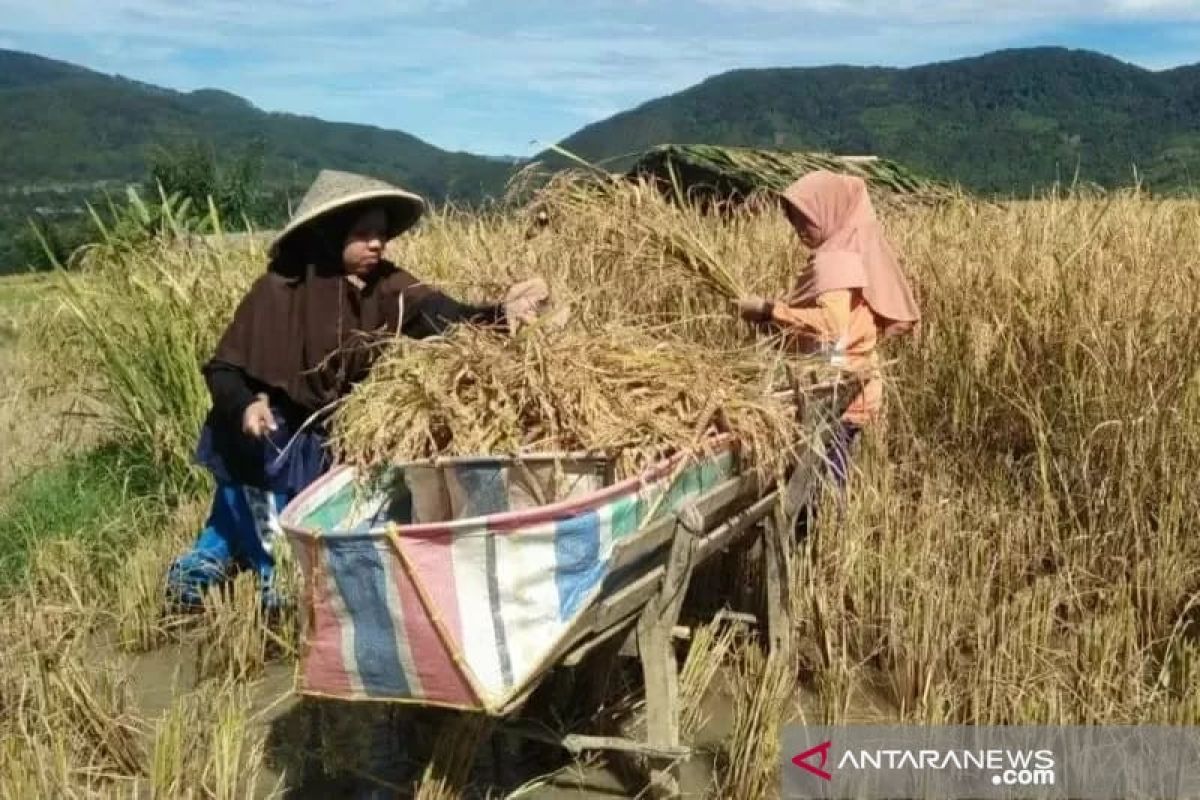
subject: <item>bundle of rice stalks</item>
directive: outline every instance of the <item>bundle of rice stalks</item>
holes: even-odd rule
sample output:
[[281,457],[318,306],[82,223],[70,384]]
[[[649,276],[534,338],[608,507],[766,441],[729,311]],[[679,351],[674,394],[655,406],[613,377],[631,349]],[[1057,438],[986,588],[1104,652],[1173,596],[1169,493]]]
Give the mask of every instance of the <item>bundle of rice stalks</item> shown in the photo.
[[726,350],[748,340],[750,331],[740,319],[729,297],[748,294],[773,296],[792,283],[805,262],[802,245],[782,213],[764,214],[751,208],[732,209],[719,217],[694,204],[673,202],[650,179],[624,180],[593,169],[577,169],[552,176],[537,192],[515,223],[496,216],[488,219],[486,234],[473,235],[474,226],[428,226],[420,236],[400,240],[395,253],[396,261],[420,266],[420,276],[480,301],[498,296],[512,281],[538,274],[548,280],[557,304],[569,298],[574,316],[607,322],[613,318],[636,319],[640,325],[670,325],[674,334]]
[[266,753],[265,732],[250,713],[252,702],[250,690],[244,685],[224,683],[209,686],[200,692],[178,695],[157,724],[149,772],[149,781],[153,797],[230,799],[257,796],[280,796],[277,791],[267,795],[265,781],[261,781]]
[[794,689],[794,666],[774,653],[764,653],[758,643],[748,640],[739,652],[736,672],[734,706],[734,727],[723,758],[718,766],[723,797],[762,798],[771,796],[778,776],[779,732],[789,710],[789,699]]
[[439,455],[504,454],[587,451],[616,457],[620,475],[634,474],[672,451],[698,444],[712,431],[733,431],[741,441],[745,452],[762,470],[780,466],[802,439],[791,402],[772,395],[770,380],[781,365],[771,349],[753,348],[719,352],[685,341],[657,337],[645,329],[613,323],[601,329],[578,324],[560,331],[531,327],[512,337],[479,328],[461,327],[442,338],[420,341],[398,340],[376,365],[370,377],[353,392],[334,418],[334,441],[346,461],[362,466]]
[[[721,227],[714,228],[696,208],[683,204],[671,204],[662,194],[652,178],[640,177],[626,181],[577,170],[555,176],[537,195],[536,205],[540,212],[550,212],[555,219],[592,221],[598,213],[607,219],[589,225],[595,251],[606,256],[605,260],[619,267],[610,277],[622,281],[644,282],[648,274],[656,274],[658,267],[672,267],[674,274],[668,276],[667,284],[693,291],[701,287],[724,297],[737,298],[746,294],[742,279],[735,267],[721,259],[715,240],[727,233]],[[670,174],[678,198],[683,198],[685,191],[675,173]]]
[[[245,572],[236,577],[228,587],[206,593],[201,638],[197,653],[196,673],[199,680],[217,679],[236,682],[250,681],[260,676],[273,658],[290,655],[294,644],[289,628],[291,621],[284,615],[280,632],[272,629],[273,618],[262,606],[260,585],[253,573]],[[281,559],[280,577],[286,574],[291,567],[287,559]]]
[[[797,242],[780,213],[780,227],[763,242],[761,227],[753,228],[755,216],[748,211],[715,218],[696,205],[670,201],[650,179],[612,181],[580,170],[556,176],[537,195],[538,213],[546,213],[555,229],[553,237],[543,237],[552,248],[538,270],[554,279],[556,294],[567,288],[582,308],[608,317],[628,315],[675,326],[677,331],[713,344],[743,341],[747,333],[730,301],[753,293],[772,293],[791,281],[800,262]],[[778,248],[779,240],[796,247]],[[561,255],[567,247],[572,258]]]
[[[735,300],[745,296],[747,292],[735,271],[719,259],[700,234],[699,226],[655,224],[655,220],[645,217],[639,217],[639,228],[648,241],[653,242],[670,258],[689,271],[696,280],[730,299]],[[677,174],[671,169],[670,176],[677,198],[684,198],[684,189]]]
[[680,672],[679,693],[681,713],[680,720],[680,731],[684,741],[691,741],[695,734],[707,723],[709,718],[704,702],[710,688],[733,651],[742,630],[741,625],[724,625],[718,621],[695,627],[688,653]]

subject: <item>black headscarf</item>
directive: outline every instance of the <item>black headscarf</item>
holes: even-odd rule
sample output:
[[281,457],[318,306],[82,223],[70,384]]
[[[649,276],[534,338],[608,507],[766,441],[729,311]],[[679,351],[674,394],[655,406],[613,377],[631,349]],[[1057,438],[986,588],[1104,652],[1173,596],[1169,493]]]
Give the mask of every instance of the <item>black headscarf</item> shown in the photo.
[[387,337],[408,327],[417,315],[450,300],[388,261],[384,261],[358,285],[342,268],[342,247],[351,226],[363,209],[351,208],[298,231],[284,242],[265,275],[259,278],[236,310],[234,318],[218,344],[214,359],[240,368],[255,381],[285,393],[294,403],[312,412],[323,408],[340,398],[366,374]]

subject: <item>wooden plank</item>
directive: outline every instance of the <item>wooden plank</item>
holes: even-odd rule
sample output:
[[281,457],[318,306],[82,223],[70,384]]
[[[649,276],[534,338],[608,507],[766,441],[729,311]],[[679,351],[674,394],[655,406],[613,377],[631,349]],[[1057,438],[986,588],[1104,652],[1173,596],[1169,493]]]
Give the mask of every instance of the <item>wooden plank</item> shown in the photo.
[[820,450],[809,452],[797,465],[783,490],[781,514],[783,518],[780,524],[792,526],[798,512],[811,502],[819,483],[824,464],[824,453],[827,448],[827,438],[831,431],[827,428],[822,431],[820,440],[821,446]]
[[688,758],[691,754],[691,749],[681,745],[666,747],[615,737],[603,737],[572,734],[563,738],[563,745],[568,751],[577,754],[590,750],[607,750],[629,752],[657,760],[675,761]]
[[659,746],[673,746],[678,744],[678,670],[672,646],[671,634],[679,615],[694,566],[695,538],[681,529],[676,535],[664,579],[656,596],[647,602],[637,623],[637,642],[645,680],[647,711],[647,738],[650,743]]
[[791,584],[788,553],[791,527],[785,524],[781,513],[777,511],[768,518],[764,528],[765,546],[764,550],[765,560],[768,630],[769,643],[772,651],[786,659],[790,659],[792,648]]
[[756,502],[733,515],[728,522],[712,531],[700,540],[698,544],[697,563],[703,563],[715,552],[726,547],[733,541],[768,515],[778,500],[777,492],[772,492]]
[[745,612],[738,612],[727,609],[721,609],[713,616],[713,623],[720,623],[726,621],[744,624],[753,627],[759,625],[759,618],[753,614]]
[[[706,531],[723,518],[733,503],[752,494],[757,494],[757,481],[752,475],[740,475],[720,484],[694,500],[691,504],[700,516],[699,523],[689,521],[689,526],[694,527],[699,524],[701,531]],[[646,530],[617,545],[614,549],[611,568],[614,571],[635,563],[670,543],[678,521],[674,514],[655,523]]]
[[678,669],[671,647],[670,635],[657,616],[655,607],[650,603],[638,625],[638,646],[643,675],[647,718],[647,742],[656,746],[676,746],[679,742],[678,720],[679,716],[678,685]]
[[[636,629],[630,631],[623,642],[619,651],[619,656],[630,658],[634,658],[639,656],[639,651],[637,641],[637,634]],[[674,640],[690,640],[692,631],[685,626],[680,626],[676,625],[671,632],[671,638]]]
[[597,736],[578,734],[559,734],[547,728],[527,723],[502,723],[498,729],[506,734],[559,747],[575,755],[590,751],[603,750],[625,752],[656,759],[675,760],[685,759],[691,755],[691,749],[685,746],[664,747],[655,747],[646,743],[626,738]]
[[[643,674],[646,708],[646,736],[648,745],[657,748],[674,748],[679,746],[679,725],[678,668],[670,635],[677,620],[695,564],[696,537],[680,525],[676,532],[666,570],[659,592],[646,603],[637,625],[637,643]],[[649,783],[652,795],[658,797],[673,797],[679,794],[676,762],[670,759],[652,758]]]
[[565,656],[560,663],[564,666],[572,667],[577,665],[590,653],[609,640],[619,635],[629,636],[631,626],[636,624],[636,619],[632,616],[614,625],[606,630],[602,630],[587,638],[579,645]]
[[591,630],[602,630],[638,611],[658,589],[666,570],[665,566],[658,565],[597,604]]

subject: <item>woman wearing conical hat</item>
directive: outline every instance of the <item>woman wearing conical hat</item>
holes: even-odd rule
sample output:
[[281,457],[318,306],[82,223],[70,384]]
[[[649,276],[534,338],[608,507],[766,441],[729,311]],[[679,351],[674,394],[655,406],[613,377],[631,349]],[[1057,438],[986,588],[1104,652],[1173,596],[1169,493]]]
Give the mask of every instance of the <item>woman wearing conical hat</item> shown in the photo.
[[880,339],[907,332],[919,324],[920,313],[898,259],[876,216],[864,180],[820,170],[807,174],[788,187],[782,194],[783,209],[801,241],[810,249],[810,257],[790,294],[776,301],[751,296],[739,302],[742,317],[753,322],[773,324],[787,332],[804,351],[826,353],[832,363],[859,374],[864,380],[863,388],[844,413],[827,456],[833,480],[840,486],[845,482],[849,449],[863,427],[877,420],[883,411],[883,388],[878,369],[877,343]]
[[167,585],[173,601],[185,605],[200,604],[203,591],[238,569],[253,569],[261,576],[266,603],[274,603],[272,546],[280,533],[276,513],[331,466],[322,422],[327,411],[367,374],[383,340],[397,334],[418,338],[439,334],[454,323],[508,325],[532,319],[550,298],[544,281],[537,279],[513,285],[502,304],[476,307],[456,301],[383,258],[386,242],[415,225],[426,207],[420,197],[380,181],[343,172],[322,171],[308,191],[294,217],[269,245],[270,265],[240,303],[211,360],[202,369],[214,403],[201,432],[196,459],[214,475],[217,485],[210,515],[192,550],[172,564]]

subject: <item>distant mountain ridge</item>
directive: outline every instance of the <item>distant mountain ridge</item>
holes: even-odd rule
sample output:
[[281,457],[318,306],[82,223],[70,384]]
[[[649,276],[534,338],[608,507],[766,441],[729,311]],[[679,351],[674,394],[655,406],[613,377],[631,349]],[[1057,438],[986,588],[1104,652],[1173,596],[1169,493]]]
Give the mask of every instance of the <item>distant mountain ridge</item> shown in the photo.
[[[96,200],[102,190],[120,195],[125,184],[142,182],[148,173],[148,156],[153,148],[199,141],[211,145],[219,157],[234,160],[253,145],[262,153],[261,187],[273,197],[290,196],[294,203],[321,167],[366,173],[397,182],[435,202],[447,199],[470,202],[501,192],[514,166],[508,161],[445,151],[410,135],[373,126],[326,122],[312,117],[264,112],[239,96],[217,89],[179,92],[29,54],[0,49],[0,274],[41,260],[41,246],[26,222],[31,216],[58,227],[63,242],[74,243],[89,234],[81,207],[86,199]],[[286,212],[285,201],[272,201],[278,215]]]
[[656,99],[586,127],[561,142],[564,148],[592,160],[620,157],[664,142],[716,144],[883,155],[926,173],[956,179],[969,188],[987,192],[1024,193],[1058,179],[1069,181],[1078,167],[1082,179],[1110,186],[1132,182],[1135,166],[1150,185],[1164,188],[1188,186],[1200,180],[1200,64],[1156,73],[1095,52],[1054,48],[1001,51],[978,57],[902,69],[842,66],[738,70],[717,75],[679,93]]
[[[632,162],[632,155],[664,143],[700,143],[885,156],[927,175],[956,180],[976,191],[1019,195],[1074,175],[1105,186],[1129,184],[1135,173],[1154,189],[1191,188],[1200,182],[1200,64],[1153,72],[1095,52],[1034,47],[904,69],[843,66],[734,70],[587,126],[561,142],[565,149],[616,168]],[[297,194],[321,168],[339,168],[391,179],[430,198],[470,201],[500,194],[523,159],[446,151],[403,132],[260,110],[243,98],[217,88],[180,92],[21,52],[0,49],[0,271],[13,265],[13,237],[28,233],[24,220],[34,209],[51,219],[60,217],[88,191],[145,178],[147,153],[153,146],[186,140],[206,140],[220,153],[239,154],[251,141],[262,144],[264,183]],[[552,165],[563,161],[546,152],[538,158]]]
[[178,92],[24,53],[0,50],[0,185],[54,181],[141,180],[149,147],[187,138],[209,141],[220,151],[236,152],[254,139],[263,142],[266,179],[304,183],[322,166],[367,172],[397,181],[436,200],[451,196],[472,200],[501,189],[511,168],[502,162],[470,154],[447,152],[408,134],[364,125],[326,122],[312,117],[263,112],[241,97],[218,89]]

